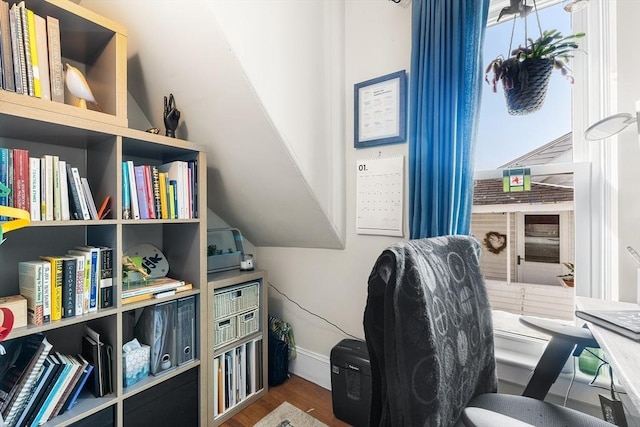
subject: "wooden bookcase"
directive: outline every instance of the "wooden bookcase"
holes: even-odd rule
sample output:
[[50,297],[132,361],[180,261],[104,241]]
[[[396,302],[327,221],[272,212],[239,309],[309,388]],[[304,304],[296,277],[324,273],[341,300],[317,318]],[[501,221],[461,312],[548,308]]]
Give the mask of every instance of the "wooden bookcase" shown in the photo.
[[[209,330],[207,357],[209,363],[208,396],[208,425],[218,426],[264,395],[268,389],[268,359],[267,280],[265,271],[246,271],[233,270],[224,272],[208,274],[208,332]],[[249,385],[249,389],[239,393],[236,401],[221,405],[227,408],[222,411],[218,410],[219,387],[218,376],[215,372],[215,359],[221,360],[226,355],[234,355],[236,362],[247,361],[248,369],[241,369],[244,378],[240,377],[235,384]],[[225,338],[216,340],[216,331],[222,326],[226,329],[235,329],[231,334],[225,334]],[[249,318],[256,323],[244,328],[238,325]],[[242,303],[230,308],[228,302],[236,299],[245,299]],[[239,369],[231,369],[232,377],[236,380]],[[256,380],[256,374],[261,377]],[[238,358],[241,353],[245,354]]]
[[[28,226],[5,235],[6,241],[0,245],[0,297],[19,294],[17,266],[19,262],[36,259],[41,255],[62,254],[76,246],[87,245],[110,246],[113,250],[114,306],[96,312],[55,321],[39,326],[30,325],[13,330],[6,340],[42,332],[53,345],[53,350],[66,354],[80,354],[84,325],[95,327],[112,347],[113,394],[97,399],[86,391],[71,410],[51,420],[47,425],[87,425],[88,420],[107,417],[107,425],[123,426],[130,417],[127,407],[143,398],[159,406],[173,397],[159,392],[183,377],[196,378],[189,383],[195,397],[195,425],[205,425],[208,418],[207,397],[208,359],[207,306],[208,290],[206,268],[206,158],[202,147],[186,141],[129,129],[127,125],[126,30],[121,26],[66,0],[26,0],[26,6],[42,17],[53,16],[59,20],[63,61],[71,63],[83,71],[103,111],[84,110],[77,107],[0,90],[0,147],[28,149],[30,157],[40,157],[46,154],[57,155],[77,167],[81,175],[87,177],[97,204],[107,196],[111,196],[111,213],[102,220],[34,221]],[[196,340],[193,360],[158,376],[150,376],[129,387],[123,387],[122,345],[133,337],[133,322],[145,306],[195,295],[195,318]],[[122,162],[129,160],[137,164],[157,165],[176,160],[197,161],[197,192],[198,218],[166,220],[122,220]],[[150,243],[164,252],[170,264],[169,275],[193,284],[193,289],[160,300],[154,299],[123,305],[120,300],[122,270],[121,259],[126,249],[141,243]]]

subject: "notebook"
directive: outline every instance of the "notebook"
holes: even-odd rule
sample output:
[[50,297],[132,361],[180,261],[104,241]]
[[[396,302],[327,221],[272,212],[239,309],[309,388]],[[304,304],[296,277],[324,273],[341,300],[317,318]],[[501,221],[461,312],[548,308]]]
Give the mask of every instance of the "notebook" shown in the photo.
[[575,313],[577,317],[584,319],[597,325],[613,331],[625,336],[635,341],[640,341],[640,310],[577,310]]

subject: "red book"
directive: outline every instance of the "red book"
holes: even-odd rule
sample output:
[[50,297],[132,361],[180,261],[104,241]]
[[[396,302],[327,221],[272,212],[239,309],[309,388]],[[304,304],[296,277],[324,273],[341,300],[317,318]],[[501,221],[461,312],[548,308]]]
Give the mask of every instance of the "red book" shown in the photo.
[[14,170],[13,179],[14,177],[13,190],[14,200],[13,207],[30,211],[30,185],[29,162],[29,154],[28,150],[22,149],[13,149],[13,164]]
[[145,193],[147,201],[147,208],[148,214],[150,219],[156,219],[155,210],[155,199],[153,193],[153,182],[151,169],[150,165],[143,165],[144,172],[145,186]]

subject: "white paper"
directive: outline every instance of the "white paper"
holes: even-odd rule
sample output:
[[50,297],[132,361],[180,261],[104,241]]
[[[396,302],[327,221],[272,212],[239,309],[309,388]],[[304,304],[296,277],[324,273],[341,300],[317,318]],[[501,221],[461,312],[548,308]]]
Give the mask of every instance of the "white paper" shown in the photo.
[[358,234],[364,234],[398,236],[403,236],[403,218],[404,156],[399,157],[383,158],[367,160],[361,160],[357,161],[356,186],[357,199],[356,204],[356,230]]

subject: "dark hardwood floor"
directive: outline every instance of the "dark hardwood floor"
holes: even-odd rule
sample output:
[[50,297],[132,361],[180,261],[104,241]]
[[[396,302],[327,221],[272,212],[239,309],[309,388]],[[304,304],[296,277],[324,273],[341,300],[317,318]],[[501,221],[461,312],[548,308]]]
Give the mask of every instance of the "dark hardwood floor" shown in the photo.
[[277,387],[270,387],[267,394],[226,422],[221,426],[232,427],[248,427],[252,426],[285,401],[308,413],[315,418],[332,427],[342,427],[350,426],[334,417],[332,406],[331,392],[315,384],[300,377],[293,376]]

